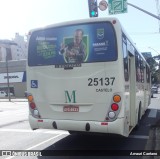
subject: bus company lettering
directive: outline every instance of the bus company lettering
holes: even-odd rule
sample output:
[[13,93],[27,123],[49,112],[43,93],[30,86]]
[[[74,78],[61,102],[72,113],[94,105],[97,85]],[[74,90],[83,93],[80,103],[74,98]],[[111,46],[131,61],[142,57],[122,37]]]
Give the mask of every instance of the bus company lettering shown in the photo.
[[104,41],[106,42],[97,43],[93,43],[93,47],[99,47],[104,46],[108,46],[108,41]]
[[112,88],[99,88],[95,90],[97,91],[95,92],[112,92]]
[[74,64],[70,63],[68,64],[61,64],[63,65],[59,64],[57,64],[56,63],[55,68],[60,68],[69,69],[75,67],[81,67],[81,63],[72,63]]
[[67,91],[65,91],[65,95],[66,103],[76,103],[76,90],[73,90],[72,93],[70,93]]

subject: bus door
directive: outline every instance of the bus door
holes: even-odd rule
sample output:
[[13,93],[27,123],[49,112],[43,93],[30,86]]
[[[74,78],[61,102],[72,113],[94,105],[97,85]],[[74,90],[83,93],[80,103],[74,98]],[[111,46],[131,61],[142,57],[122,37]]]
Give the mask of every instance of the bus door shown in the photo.
[[144,92],[145,90],[144,94],[144,98],[145,102],[144,100],[145,107],[146,109],[149,104],[150,92],[150,86],[149,81],[150,83],[149,78],[150,80],[149,75],[149,69],[147,65],[145,65],[144,74]]
[[134,126],[136,122],[135,114],[136,112],[136,107],[135,109],[136,101],[135,103],[136,95],[136,86],[135,69],[135,60],[134,49],[131,49],[131,46],[129,42],[126,38],[124,34],[123,36],[123,47],[124,65],[124,71],[125,83],[126,101],[127,104],[126,107],[129,106],[127,109],[128,115],[128,121],[130,124],[130,129],[129,127],[130,131]]
[[131,128],[135,125],[136,119],[136,114],[135,116],[136,112],[136,85],[135,70],[135,56],[129,52],[128,56],[129,58],[129,84],[130,88],[129,86],[130,101],[130,124]]
[[141,103],[142,101],[141,110],[141,115],[144,113],[146,105],[146,100],[147,102],[146,97],[146,80],[145,76],[146,72],[145,74],[145,68],[146,70],[144,63],[142,59],[142,57],[140,57],[140,83],[141,97]]

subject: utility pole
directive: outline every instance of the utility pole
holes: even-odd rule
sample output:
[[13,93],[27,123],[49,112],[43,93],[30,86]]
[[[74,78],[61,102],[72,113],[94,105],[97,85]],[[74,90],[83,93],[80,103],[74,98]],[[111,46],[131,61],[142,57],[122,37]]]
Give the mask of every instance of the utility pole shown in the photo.
[[11,101],[10,90],[9,76],[8,65],[8,55],[6,50],[6,68],[7,72],[6,70],[7,74],[7,93],[9,101]]
[[160,20],[160,16],[155,15],[137,6],[130,3],[127,3],[127,5],[129,5],[147,14],[159,20]]
[[6,64],[6,68],[7,80],[7,93],[9,101],[11,101],[10,91],[10,87],[9,74],[9,70],[8,61],[12,59],[11,58],[9,54],[11,51],[11,45],[18,45],[14,42],[11,41],[7,42],[9,41],[6,42],[5,40],[4,42],[0,42],[1,45],[5,48],[6,52],[6,58],[5,56],[6,60],[5,58],[6,62],[5,60]]
[[[160,17],[160,9],[159,0],[156,0],[156,4],[157,12],[158,17]],[[160,21],[158,21],[159,27],[159,34],[160,32]]]

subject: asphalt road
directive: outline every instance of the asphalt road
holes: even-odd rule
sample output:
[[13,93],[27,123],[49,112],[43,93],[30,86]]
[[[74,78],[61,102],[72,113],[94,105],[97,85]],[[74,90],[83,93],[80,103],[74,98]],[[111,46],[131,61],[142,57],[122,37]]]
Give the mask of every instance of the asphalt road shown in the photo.
[[[137,159],[135,158],[150,159],[159,159],[160,156],[120,156],[125,155],[132,153],[148,153],[147,149],[148,150],[160,150],[159,145],[160,147],[160,94],[157,94],[152,100],[151,104],[142,119],[138,130],[133,130],[133,131],[128,138],[112,135],[69,135],[67,131],[49,130],[41,130],[41,129],[33,131],[30,128],[28,121],[28,106],[26,102],[15,102],[17,101],[9,102],[0,102],[0,150],[24,150],[28,151],[33,150],[41,151],[46,156],[30,157],[26,158],[43,158],[70,159],[76,158],[80,159],[89,158],[95,159],[99,158],[120,159],[126,159],[130,158]],[[21,158],[25,158],[27,157],[3,156],[2,159]],[[111,156],[107,156],[110,152]],[[48,156],[52,154],[52,157]]]

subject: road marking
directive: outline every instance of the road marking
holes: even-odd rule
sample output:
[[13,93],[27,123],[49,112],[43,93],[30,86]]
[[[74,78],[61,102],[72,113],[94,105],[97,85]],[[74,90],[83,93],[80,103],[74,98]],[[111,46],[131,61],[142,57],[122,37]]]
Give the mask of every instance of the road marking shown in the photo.
[[0,129],[0,132],[35,132],[33,130],[29,130],[21,129]]
[[129,138],[144,139],[149,139],[149,136],[139,135],[130,135]]
[[34,148],[44,144],[44,143],[49,142],[49,141],[59,137],[63,135],[64,134],[61,134],[57,135],[44,141],[37,144],[33,146],[26,149],[27,150],[32,150]]
[[24,133],[22,132],[27,133],[39,133],[54,134],[70,134],[66,131],[59,130],[55,130],[41,129],[34,130],[20,129],[6,129],[2,128],[1,127],[0,132],[20,132]]
[[[34,148],[44,144],[50,141],[63,135],[64,134],[61,134],[57,135],[44,141],[39,143],[24,150],[25,151],[26,150],[30,150],[34,149]],[[18,157],[16,156],[10,156],[4,159],[11,159],[15,157]]]
[[157,114],[157,109],[151,109],[148,116],[150,118],[156,118]]

